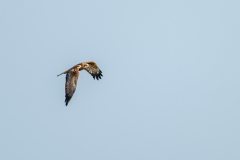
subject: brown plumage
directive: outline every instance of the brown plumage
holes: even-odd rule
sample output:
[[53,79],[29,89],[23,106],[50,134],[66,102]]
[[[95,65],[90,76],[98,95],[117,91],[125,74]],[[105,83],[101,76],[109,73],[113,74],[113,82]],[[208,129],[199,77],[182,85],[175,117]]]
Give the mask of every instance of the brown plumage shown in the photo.
[[83,70],[83,69],[87,71],[88,73],[92,75],[94,79],[96,78],[97,80],[101,79],[102,73],[102,72],[98,67],[96,63],[92,61],[88,61],[90,62],[83,62],[76,65],[62,73],[56,76],[59,76],[63,74],[66,74],[65,92],[65,100],[66,106],[67,106],[73,95],[76,89],[77,85],[77,83],[79,75],[79,71]]

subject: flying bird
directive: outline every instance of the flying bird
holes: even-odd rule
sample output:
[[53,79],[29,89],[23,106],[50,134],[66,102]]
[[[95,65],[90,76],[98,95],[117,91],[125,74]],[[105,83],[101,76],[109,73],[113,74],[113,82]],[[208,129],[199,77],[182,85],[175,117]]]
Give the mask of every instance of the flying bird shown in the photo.
[[65,100],[66,106],[67,106],[73,95],[76,89],[77,85],[78,78],[80,73],[78,72],[84,69],[85,70],[90,74],[92,75],[94,79],[96,78],[97,80],[101,79],[102,73],[102,72],[99,68],[95,62],[91,61],[87,62],[83,62],[76,65],[62,73],[56,76],[59,76],[63,74],[66,74],[65,92]]

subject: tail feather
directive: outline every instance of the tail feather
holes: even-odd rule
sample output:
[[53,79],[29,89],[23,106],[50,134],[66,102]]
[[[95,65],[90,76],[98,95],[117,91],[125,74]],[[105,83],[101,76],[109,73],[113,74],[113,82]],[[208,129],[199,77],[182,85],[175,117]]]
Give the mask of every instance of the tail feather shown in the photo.
[[58,75],[56,76],[59,76],[63,74],[64,74],[64,72]]
[[68,70],[64,72],[56,76],[59,76],[63,74],[65,74],[69,71]]

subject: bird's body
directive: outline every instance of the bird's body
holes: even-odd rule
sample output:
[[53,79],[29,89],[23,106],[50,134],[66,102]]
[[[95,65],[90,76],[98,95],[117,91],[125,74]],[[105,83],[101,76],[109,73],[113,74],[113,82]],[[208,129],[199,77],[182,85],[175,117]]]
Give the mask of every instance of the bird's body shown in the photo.
[[97,80],[101,79],[102,73],[102,72],[98,67],[96,63],[92,61],[88,61],[90,62],[83,62],[76,65],[62,73],[56,76],[59,76],[63,74],[66,74],[65,92],[65,98],[66,106],[67,106],[73,95],[76,89],[77,85],[78,78],[80,74],[79,71],[83,70],[83,69],[87,71],[88,73],[92,75],[94,79],[96,78]]

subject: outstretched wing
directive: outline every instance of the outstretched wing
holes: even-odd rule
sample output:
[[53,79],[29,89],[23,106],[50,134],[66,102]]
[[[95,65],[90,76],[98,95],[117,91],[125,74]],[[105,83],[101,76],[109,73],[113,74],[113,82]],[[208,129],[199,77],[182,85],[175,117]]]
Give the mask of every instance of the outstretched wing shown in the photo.
[[102,75],[103,77],[102,72],[99,68],[95,62],[91,61],[89,62],[83,62],[82,65],[83,69],[85,69],[88,73],[92,75],[95,80],[95,76],[97,80],[101,79]]
[[77,86],[77,82],[79,74],[79,72],[73,72],[69,71],[66,76],[65,91],[65,100],[66,106],[67,106],[73,95],[75,91]]

